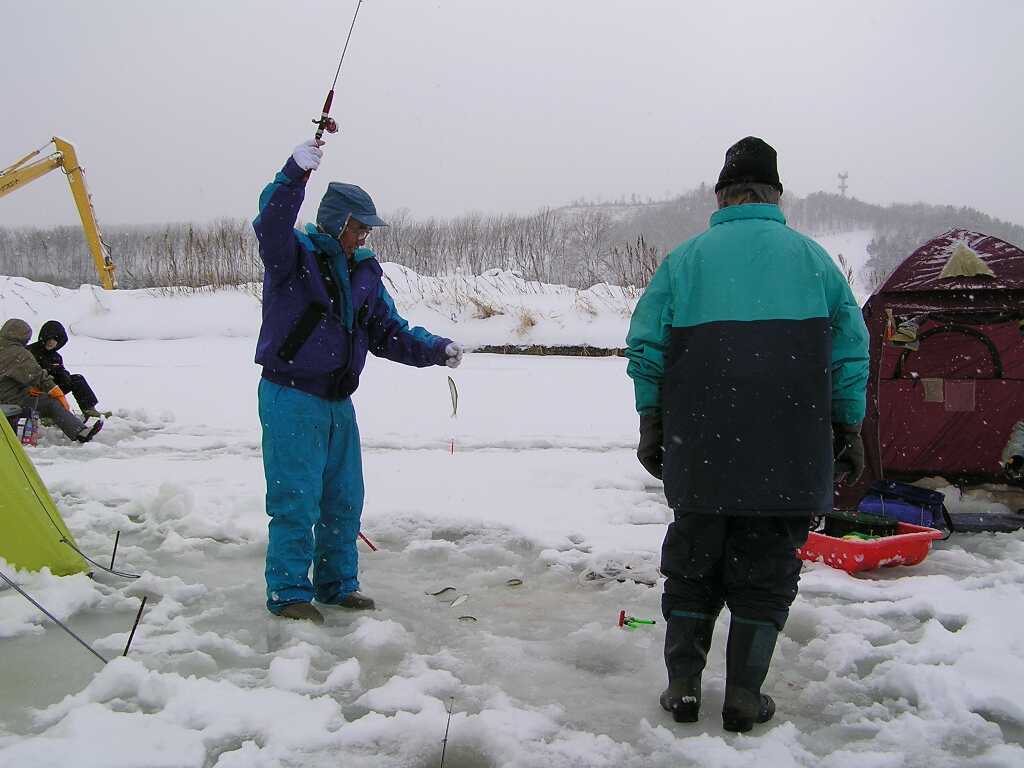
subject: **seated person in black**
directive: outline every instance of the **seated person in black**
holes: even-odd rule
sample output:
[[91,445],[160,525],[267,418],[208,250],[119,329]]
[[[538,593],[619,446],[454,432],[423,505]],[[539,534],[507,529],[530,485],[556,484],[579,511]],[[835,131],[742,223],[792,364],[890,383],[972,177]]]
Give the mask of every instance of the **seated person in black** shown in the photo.
[[96,410],[98,399],[82,374],[70,374],[64,366],[62,357],[58,351],[65,346],[68,340],[67,332],[60,322],[51,320],[44,323],[39,332],[37,341],[27,346],[29,350],[43,369],[50,375],[63,392],[73,395],[84,416],[98,418],[102,414]]

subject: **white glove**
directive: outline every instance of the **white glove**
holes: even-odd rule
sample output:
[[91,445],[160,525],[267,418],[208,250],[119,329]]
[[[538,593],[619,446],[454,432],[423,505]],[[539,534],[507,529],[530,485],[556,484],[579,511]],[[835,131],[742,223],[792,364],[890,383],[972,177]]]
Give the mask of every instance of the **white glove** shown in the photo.
[[451,342],[446,346],[444,351],[447,359],[445,364],[452,369],[457,368],[461,363],[465,350],[463,346],[456,342]]
[[293,151],[292,158],[301,169],[308,171],[317,170],[324,151],[319,147],[325,142],[314,139],[309,139],[298,146]]

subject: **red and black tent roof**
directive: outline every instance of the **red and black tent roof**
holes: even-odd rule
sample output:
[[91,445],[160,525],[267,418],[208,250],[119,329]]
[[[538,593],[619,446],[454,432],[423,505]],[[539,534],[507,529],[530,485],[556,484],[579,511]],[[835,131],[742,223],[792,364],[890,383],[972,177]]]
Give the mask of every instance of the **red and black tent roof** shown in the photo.
[[867,413],[863,430],[869,466],[858,486],[841,490],[837,505],[853,506],[870,482],[883,478],[912,480],[937,474],[951,481],[1000,481],[1000,457],[1014,423],[1024,419],[1024,250],[993,236],[955,228],[922,245],[900,264],[867,301],[863,310],[870,337],[870,370]]

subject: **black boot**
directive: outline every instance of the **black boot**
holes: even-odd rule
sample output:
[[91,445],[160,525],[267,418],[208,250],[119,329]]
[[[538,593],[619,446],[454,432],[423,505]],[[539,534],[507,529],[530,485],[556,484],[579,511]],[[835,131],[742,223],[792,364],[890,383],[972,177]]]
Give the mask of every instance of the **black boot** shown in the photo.
[[773,623],[748,620],[733,616],[731,620],[726,654],[727,672],[725,699],[722,712],[724,729],[733,732],[747,732],[757,723],[764,723],[771,719],[775,712],[775,703],[770,696],[762,694],[760,690],[768,671],[779,631]]
[[701,674],[705,666],[710,647],[716,617],[704,614],[670,615],[667,625],[665,648],[665,659],[670,684],[661,695],[660,704],[667,711],[671,712],[675,722],[686,723],[697,722],[701,698]]

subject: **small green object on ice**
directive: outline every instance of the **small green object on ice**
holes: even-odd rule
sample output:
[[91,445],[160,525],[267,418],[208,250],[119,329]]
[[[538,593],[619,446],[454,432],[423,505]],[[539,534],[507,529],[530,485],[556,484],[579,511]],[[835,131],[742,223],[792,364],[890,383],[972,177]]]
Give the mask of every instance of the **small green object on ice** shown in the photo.
[[648,626],[657,624],[655,620],[640,619],[632,616],[627,616],[624,610],[620,610],[618,620],[618,626],[631,631],[643,626]]

